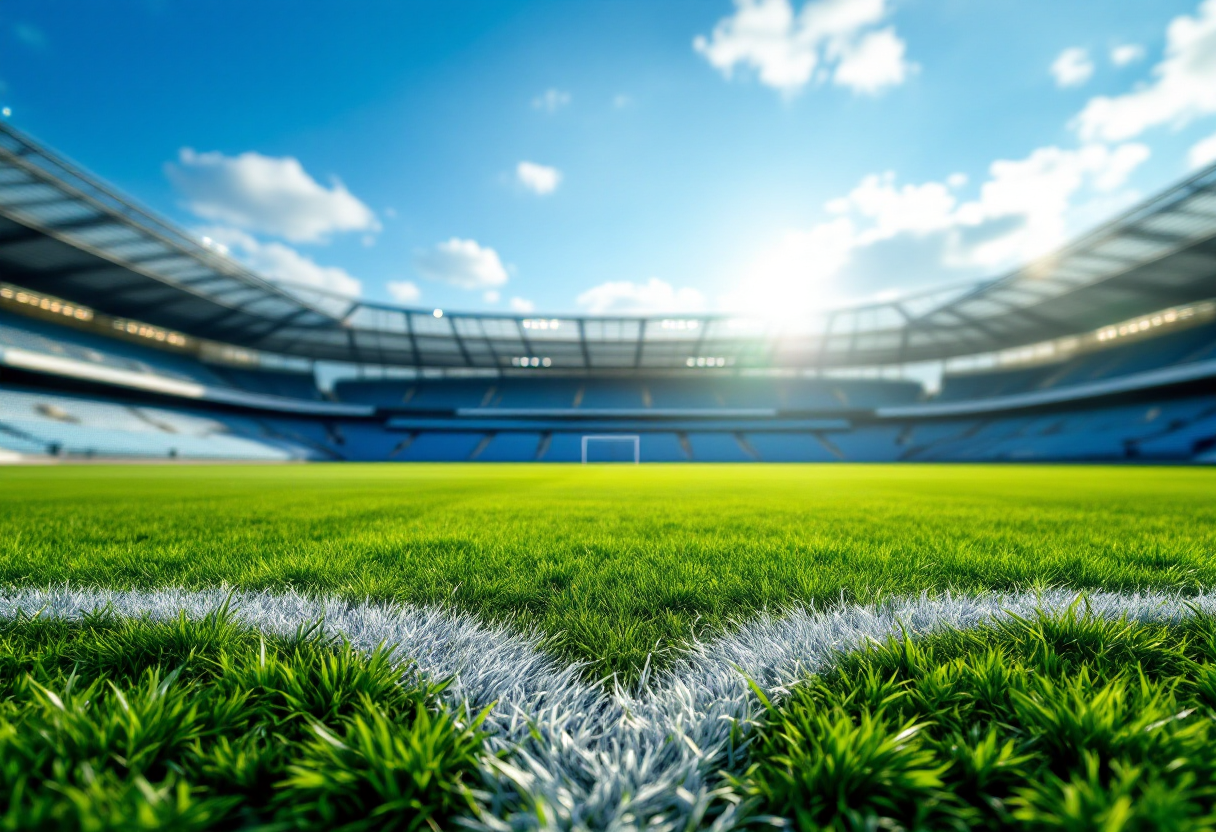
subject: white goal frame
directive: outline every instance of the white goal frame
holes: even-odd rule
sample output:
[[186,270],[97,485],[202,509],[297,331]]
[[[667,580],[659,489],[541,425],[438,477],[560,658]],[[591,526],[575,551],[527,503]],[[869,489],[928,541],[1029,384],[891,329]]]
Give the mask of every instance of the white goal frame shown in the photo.
[[581,439],[581,454],[582,464],[588,464],[588,449],[589,441],[631,441],[633,444],[633,460],[634,464],[640,464],[640,435],[626,435],[616,434],[614,435],[583,435]]

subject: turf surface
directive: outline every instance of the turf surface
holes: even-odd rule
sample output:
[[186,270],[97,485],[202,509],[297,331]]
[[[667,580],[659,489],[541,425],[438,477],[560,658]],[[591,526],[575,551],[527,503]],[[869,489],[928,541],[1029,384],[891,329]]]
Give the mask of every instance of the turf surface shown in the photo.
[[[756,688],[767,713],[754,728],[746,758],[710,774],[714,798],[688,822],[646,824],[663,830],[707,828],[733,805],[732,828],[771,828],[774,815],[799,830],[1171,830],[1197,832],[1216,826],[1216,663],[1216,616],[1200,611],[1167,623],[1092,617],[1082,602],[1067,610],[889,641],[837,656],[821,673],[794,684],[774,705]],[[22,616],[0,624],[0,829],[109,830],[417,830],[451,828],[475,815],[486,829],[565,828],[545,809],[532,827],[487,818],[477,776],[489,772],[477,722],[460,724],[436,700],[440,689],[390,661],[386,652],[360,653],[306,625],[293,637],[269,636],[242,628],[221,612],[154,622],[101,613],[74,620]]]
[[117,588],[236,585],[452,605],[547,634],[558,655],[590,663],[589,674],[634,677],[649,655],[660,664],[692,636],[708,636],[762,608],[872,600],[921,592],[1007,590],[1049,585],[1113,589],[1151,587],[1190,590],[1216,583],[1216,470],[1141,467],[981,466],[714,466],[315,465],[311,466],[94,466],[0,469],[0,583],[12,585],[84,584]]
[[1064,614],[1012,620],[968,631],[948,631],[920,640],[893,641],[844,657],[828,672],[800,686],[771,712],[746,774],[732,778],[740,792],[758,801],[757,810],[786,818],[802,830],[898,829],[1211,830],[1216,824],[1216,666],[1216,618],[1201,614],[1172,626],[1090,618],[1081,605]]
[[475,781],[481,742],[476,725],[464,725],[438,705],[435,686],[407,674],[384,653],[365,655],[306,628],[290,639],[269,638],[235,625],[221,612],[202,619],[154,623],[99,614],[74,624],[61,620],[11,619],[0,622],[0,828],[18,830],[242,829],[257,830],[436,830],[470,809],[467,783]]

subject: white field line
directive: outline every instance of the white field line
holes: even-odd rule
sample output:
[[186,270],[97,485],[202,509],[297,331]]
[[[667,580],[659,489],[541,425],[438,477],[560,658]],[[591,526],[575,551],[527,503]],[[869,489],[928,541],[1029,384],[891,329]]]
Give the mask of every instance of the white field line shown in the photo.
[[[747,750],[740,734],[760,716],[760,706],[746,679],[775,695],[810,672],[823,669],[836,653],[899,634],[920,635],[946,627],[970,628],[1003,616],[1063,611],[1079,597],[1075,591],[1053,590],[1035,594],[921,597],[872,606],[847,606],[823,612],[797,608],[776,615],[764,614],[740,623],[729,635],[693,646],[674,666],[651,677],[636,694],[581,681],[578,666],[563,666],[544,653],[539,636],[518,633],[453,610],[314,599],[294,594],[239,592],[230,595],[235,620],[267,632],[290,637],[302,623],[323,619],[325,632],[346,637],[359,650],[392,645],[398,658],[413,660],[424,675],[455,680],[445,694],[453,705],[475,712],[496,702],[487,724],[493,748],[507,750],[506,760],[487,762],[483,813],[469,824],[493,830],[585,829],[666,831],[732,827],[741,817],[715,785],[717,772],[740,764]],[[213,612],[229,598],[228,591],[59,589],[12,589],[0,594],[0,617],[34,613],[70,619],[109,605],[116,614],[166,619],[185,611],[191,618]],[[1178,620],[1198,610],[1216,613],[1216,593],[1186,598],[1166,593],[1098,593],[1084,596],[1091,614],[1148,622]]]

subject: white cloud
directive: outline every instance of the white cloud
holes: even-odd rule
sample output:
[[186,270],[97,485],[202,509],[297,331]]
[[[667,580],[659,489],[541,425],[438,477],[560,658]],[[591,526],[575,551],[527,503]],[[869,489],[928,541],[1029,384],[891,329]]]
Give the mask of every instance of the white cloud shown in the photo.
[[633,105],[633,99],[630,95],[623,93],[617,93],[612,100],[613,106],[618,109],[623,109]]
[[516,168],[517,179],[526,188],[539,195],[545,195],[553,193],[559,185],[562,178],[561,172],[556,168],[527,161],[520,161]]
[[273,158],[250,151],[231,158],[218,152],[197,153],[191,147],[180,150],[178,164],[166,164],[166,173],[177,190],[186,198],[189,209],[201,218],[248,230],[268,233],[296,242],[316,242],[333,232],[354,231],[378,231],[380,226],[374,213],[335,179],[327,189],[307,173],[297,159],[291,157]]
[[483,300],[487,303],[496,303],[500,301],[502,293],[497,290],[488,290],[483,293]]
[[[1139,195],[1128,185],[1131,174],[1151,156],[1147,144],[1125,140],[1157,124],[1182,124],[1205,113],[1216,113],[1216,0],[1202,0],[1197,13],[1170,22],[1165,59],[1152,71],[1152,81],[1121,97],[1091,99],[1073,125],[1083,138],[1078,147],[1041,147],[1020,159],[996,160],[973,187],[962,173],[952,173],[943,180],[901,185],[892,173],[864,176],[850,193],[825,204],[829,218],[813,226],[777,234],[740,271],[737,288],[721,297],[722,309],[773,315],[801,316],[808,310],[897,288],[905,290],[939,284],[946,278],[976,279],[1024,264],[1057,248],[1080,229],[1131,204]],[[789,6],[770,0],[739,2],[739,11],[753,14],[753,35],[766,19],[771,33],[787,34],[802,23],[778,13]],[[1060,83],[1081,83],[1095,70],[1088,54],[1079,49],[1065,51],[1055,68]],[[750,61],[763,71],[762,50],[710,55],[718,41],[701,43],[708,56],[727,71],[737,63]],[[805,83],[824,75],[812,54],[807,67],[770,60],[771,68],[790,70],[788,84]],[[1215,134],[1192,147],[1189,160],[1196,166],[1216,159]],[[1111,61],[1125,64],[1141,57],[1143,49],[1127,44],[1112,51]],[[872,21],[881,0],[855,6],[868,14],[852,19]],[[739,34],[721,24],[714,34]]]
[[1004,233],[963,247],[956,255],[964,261],[991,267],[1012,266],[1041,255],[1064,242],[1069,232],[1068,213],[1075,196],[1084,189],[1091,193],[1109,193],[1123,186],[1131,172],[1150,156],[1147,146],[1129,143],[1112,148],[1095,143],[1074,150],[1046,147],[1037,149],[1023,160],[998,160],[990,166],[990,178],[981,188],[979,199],[961,206],[956,214],[960,227],[976,228],[988,223],[1010,218],[1017,220],[1017,224]]
[[662,280],[651,278],[647,283],[638,283],[627,281],[609,281],[589,289],[578,296],[576,303],[592,314],[610,314],[683,313],[700,312],[706,308],[706,299],[701,292],[690,287],[676,288]]
[[535,311],[535,302],[519,297],[512,297],[509,302],[509,308],[514,312],[521,314],[528,314]]
[[392,281],[387,283],[386,287],[390,295],[395,300],[400,303],[409,304],[417,302],[421,296],[420,288],[413,281]]
[[835,84],[863,93],[874,93],[902,83],[916,67],[905,59],[905,44],[892,27],[875,30],[890,14],[885,0],[810,0],[796,15],[789,0],[735,0],[735,13],[719,21],[709,37],[696,36],[693,47],[729,79],[738,64],[752,68],[762,83],[790,94],[814,80],[830,76]]
[[1188,157],[1189,164],[1194,168],[1203,167],[1216,161],[1216,133],[1194,144],[1189,152]]
[[1059,87],[1070,87],[1082,85],[1092,77],[1095,68],[1087,50],[1079,47],[1072,47],[1063,50],[1051,65],[1051,72]]
[[278,242],[262,242],[240,230],[213,226],[202,231],[205,240],[225,251],[230,251],[254,271],[269,279],[307,287],[315,288],[350,296],[359,296],[362,290],[361,282],[339,267],[323,266],[288,246]]
[[1126,94],[1114,97],[1100,96],[1091,99],[1075,121],[1075,126],[1082,138],[1088,140],[1120,141],[1137,136],[1152,127],[1168,124],[1181,126],[1198,117],[1216,112],[1216,0],[1203,0],[1194,17],[1181,15],[1168,25],[1165,58],[1152,69],[1153,80]]
[[705,57],[713,65],[730,78],[736,64],[748,64],[757,71],[761,82],[776,89],[797,90],[809,81],[818,61],[817,49],[795,34],[795,16],[788,0],[736,0],[736,13],[718,22],[709,39],[699,35],[694,41],[694,49]]
[[1110,59],[1113,64],[1120,67],[1125,66],[1143,59],[1145,55],[1145,51],[1144,47],[1138,44],[1121,44],[1113,47],[1110,51]]
[[789,231],[763,250],[745,270],[738,288],[723,298],[725,308],[771,315],[801,315],[809,309],[870,295],[877,291],[942,281],[943,273],[972,278],[1019,265],[1062,244],[1073,229],[1068,220],[1089,201],[1117,199],[1131,172],[1149,156],[1148,148],[1135,142],[1111,147],[1095,143],[1073,150],[1043,147],[1023,159],[994,161],[974,198],[965,201],[956,193],[966,181],[955,173],[942,182],[899,185],[893,173],[866,175],[850,193],[825,205],[832,218],[803,231]]
[[532,104],[533,108],[552,113],[570,104],[572,98],[570,93],[554,88],[550,88],[533,99]]
[[483,247],[473,240],[454,238],[440,243],[433,248],[416,254],[414,260],[415,267],[422,276],[429,280],[446,283],[468,289],[484,289],[504,285],[508,280],[508,273],[494,248]]
[[895,33],[893,27],[864,35],[854,49],[843,55],[833,77],[836,83],[859,92],[874,94],[886,87],[902,84],[911,68],[905,59],[906,45]]
[[871,221],[872,227],[869,234],[878,239],[904,232],[924,233],[946,227],[953,222],[953,210],[957,202],[948,185],[936,182],[896,187],[894,174],[889,172],[880,176],[873,174],[864,178],[848,196],[831,202],[828,207],[833,213],[842,214],[853,212]]

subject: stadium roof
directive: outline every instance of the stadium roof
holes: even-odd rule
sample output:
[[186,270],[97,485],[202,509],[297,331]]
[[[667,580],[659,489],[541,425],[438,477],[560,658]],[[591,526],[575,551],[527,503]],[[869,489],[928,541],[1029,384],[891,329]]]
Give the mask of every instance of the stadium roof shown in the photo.
[[998,279],[891,300],[820,312],[791,325],[721,315],[578,317],[443,313],[366,302],[265,279],[199,239],[131,202],[86,172],[0,122],[0,275],[11,282],[88,305],[111,315],[143,321],[198,337],[252,349],[319,360],[421,367],[506,369],[530,365],[570,371],[624,369],[663,370],[691,366],[837,368],[929,361],[1001,350],[1086,331],[1170,306],[1216,296],[1216,165],[1209,167],[1051,255]]

